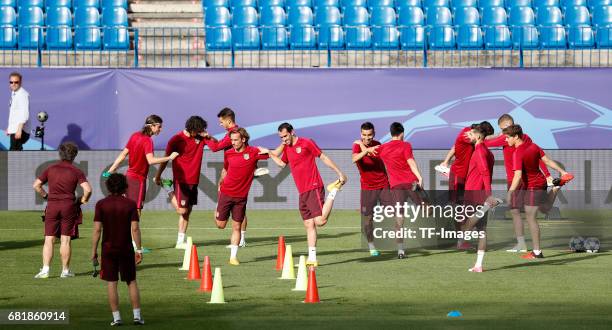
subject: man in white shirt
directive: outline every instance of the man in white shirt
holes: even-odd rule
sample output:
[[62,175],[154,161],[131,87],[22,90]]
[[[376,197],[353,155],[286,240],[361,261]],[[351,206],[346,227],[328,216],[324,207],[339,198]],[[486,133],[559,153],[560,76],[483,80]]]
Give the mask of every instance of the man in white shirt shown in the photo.
[[10,136],[10,151],[18,151],[23,150],[23,145],[28,141],[30,129],[28,121],[29,117],[29,94],[25,89],[21,87],[22,77],[20,73],[14,72],[9,75],[9,81],[11,93],[8,127],[5,133]]

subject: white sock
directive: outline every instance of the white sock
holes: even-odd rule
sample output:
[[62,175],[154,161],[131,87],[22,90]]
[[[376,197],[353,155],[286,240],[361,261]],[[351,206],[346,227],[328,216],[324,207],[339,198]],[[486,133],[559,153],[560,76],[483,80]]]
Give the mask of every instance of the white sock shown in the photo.
[[49,271],[49,266],[47,266],[43,265],[41,272],[46,273],[50,272]]
[[534,248],[533,253],[536,255],[540,255],[542,251],[540,250],[535,250]]
[[241,244],[245,242],[245,236],[246,232],[245,230],[241,230],[241,237],[240,242]]
[[230,245],[230,255],[231,253],[230,257],[232,258],[236,258],[237,257],[238,247],[237,245]]
[[141,319],[141,312],[140,308],[136,308],[138,309],[133,309],[133,313],[134,319]]
[[134,240],[132,240],[132,242],[134,250],[137,250],[138,249]]
[[517,236],[517,241],[518,245],[523,246],[525,246],[526,245],[525,238],[524,236]]
[[464,242],[464,240],[462,239],[458,239],[457,242],[457,246],[460,247]]
[[405,248],[403,241],[402,243],[398,243],[397,246],[398,252],[404,252]]
[[476,267],[482,267],[483,260],[485,253],[485,251],[483,250],[478,250],[477,253],[477,260],[475,266]]
[[185,233],[180,233],[180,232],[178,233],[177,242],[181,242],[181,243],[185,242]]
[[70,272],[70,269],[68,268],[63,268],[62,270],[62,274],[63,272],[65,274]]
[[308,260],[311,261],[315,261],[317,260],[316,253],[316,247],[309,247],[308,250]]
[[333,200],[335,197],[338,191],[338,189],[336,188],[332,189],[328,194],[327,199],[329,199]]
[[120,311],[116,311],[112,312],[113,317],[114,321],[121,321]]
[[374,250],[376,249],[374,243],[372,242],[368,242],[368,246],[370,250]]

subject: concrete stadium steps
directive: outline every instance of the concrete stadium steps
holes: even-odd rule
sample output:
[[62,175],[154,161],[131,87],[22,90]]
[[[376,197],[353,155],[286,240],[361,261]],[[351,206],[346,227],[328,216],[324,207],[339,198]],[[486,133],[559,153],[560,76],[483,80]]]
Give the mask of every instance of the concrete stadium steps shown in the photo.
[[136,27],[194,27],[203,28],[203,12],[200,1],[168,0],[161,1],[157,0],[138,0],[140,1],[130,3],[130,16],[131,26]]

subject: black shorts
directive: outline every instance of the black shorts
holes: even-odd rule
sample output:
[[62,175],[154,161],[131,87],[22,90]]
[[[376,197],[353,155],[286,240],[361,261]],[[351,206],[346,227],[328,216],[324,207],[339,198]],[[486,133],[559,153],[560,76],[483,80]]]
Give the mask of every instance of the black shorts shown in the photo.
[[198,193],[198,184],[192,184],[180,183],[176,181],[174,183],[174,191],[177,202],[180,208],[189,208],[190,206],[197,205]]
[[381,189],[375,190],[366,190],[362,189],[360,197],[361,211],[362,216],[369,216],[373,215],[373,209],[377,204],[384,205],[384,206],[393,204],[393,198],[390,191],[389,186]]
[[102,253],[101,262],[100,278],[106,281],[114,282],[119,280],[119,275],[121,276],[121,280],[127,283],[134,281],[136,278],[136,273],[135,254],[131,246],[127,250],[119,252]]

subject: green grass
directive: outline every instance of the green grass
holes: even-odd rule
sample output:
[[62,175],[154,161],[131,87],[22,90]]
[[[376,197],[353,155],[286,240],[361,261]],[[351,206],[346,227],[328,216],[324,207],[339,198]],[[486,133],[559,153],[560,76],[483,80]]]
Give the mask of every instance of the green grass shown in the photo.
[[[499,251],[488,252],[485,259],[485,273],[475,274],[466,272],[475,260],[475,253],[448,251],[408,251],[408,259],[397,260],[392,250],[372,259],[362,247],[357,212],[337,211],[328,225],[319,231],[318,257],[321,264],[316,273],[322,304],[303,305],[304,293],[290,291],[295,282],[278,280],[279,273],[274,270],[278,235],[285,235],[288,244],[292,244],[295,257],[306,252],[305,233],[296,211],[249,211],[250,225],[247,238],[248,246],[238,252],[242,265],[235,267],[227,265],[229,250],[225,248],[231,231],[215,229],[211,212],[194,212],[189,232],[198,247],[199,258],[209,255],[213,265],[222,267],[227,305],[207,305],[210,296],[197,291],[199,283],[184,280],[186,273],[178,270],[182,261],[182,251],[173,248],[176,237],[176,215],[171,212],[144,211],[142,224],[144,245],[153,249],[138,269],[138,280],[141,291],[143,316],[149,327],[182,330],[198,325],[208,328],[457,328],[608,328],[612,322],[611,276],[612,258],[609,252],[594,254],[571,254],[560,250],[545,249],[546,259],[535,261],[521,260],[517,255]],[[86,213],[80,239],[73,242],[72,268],[78,275],[72,279],[59,279],[60,267],[58,248],[51,269],[52,279],[38,280],[33,278],[41,265],[42,225],[38,212],[0,212],[0,309],[62,308],[70,310],[70,325],[82,328],[106,328],[111,319],[104,283],[91,277],[90,246],[92,213]],[[120,286],[122,316],[125,321],[131,321],[131,311],[125,285]],[[463,317],[451,320],[445,316],[450,310],[461,310]]]

